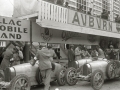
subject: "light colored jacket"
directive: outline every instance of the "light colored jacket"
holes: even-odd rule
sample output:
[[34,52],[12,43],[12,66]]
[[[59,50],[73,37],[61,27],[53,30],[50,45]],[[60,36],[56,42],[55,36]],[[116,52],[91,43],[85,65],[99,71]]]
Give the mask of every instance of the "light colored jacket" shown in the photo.
[[42,48],[40,51],[39,49],[36,55],[36,56],[39,61],[39,68],[40,70],[44,70],[52,68],[50,56],[51,57],[53,56],[49,53],[51,52],[46,48]]
[[80,60],[81,58],[81,49],[80,51],[78,46],[75,50],[75,60]]
[[104,51],[101,49],[99,49],[98,52],[98,58],[105,58]]
[[56,57],[56,54],[54,50],[53,49],[49,49],[51,55],[50,60],[53,61],[53,58]]

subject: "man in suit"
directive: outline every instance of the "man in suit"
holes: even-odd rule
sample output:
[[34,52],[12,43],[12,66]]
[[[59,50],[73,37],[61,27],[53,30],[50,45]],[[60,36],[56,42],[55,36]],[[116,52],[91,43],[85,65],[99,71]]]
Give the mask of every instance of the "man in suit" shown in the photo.
[[4,70],[8,67],[10,66],[10,61],[14,60],[13,59],[13,54],[15,53],[16,49],[17,48],[12,48],[14,49],[8,49],[4,52],[4,56],[3,59],[1,63],[1,69]]
[[53,56],[50,54],[50,50],[49,52],[48,47],[47,49],[45,45],[42,45],[44,46],[40,46],[42,47],[40,51],[39,49],[36,55],[37,56],[33,58],[36,60],[38,59],[39,61],[39,68],[41,72],[43,80],[44,86],[45,84],[44,90],[49,90],[50,88],[50,86],[51,74],[52,70],[51,59],[49,59]]
[[5,79],[4,74],[4,70],[10,66],[10,63],[13,59],[13,54],[15,53],[16,49],[17,48],[10,48],[12,49],[8,49],[4,52],[3,57],[3,59],[1,63],[0,70],[0,77],[1,75],[0,79],[3,80]]
[[74,47],[75,46],[71,45],[68,51],[68,67],[74,67],[75,55],[74,51]]

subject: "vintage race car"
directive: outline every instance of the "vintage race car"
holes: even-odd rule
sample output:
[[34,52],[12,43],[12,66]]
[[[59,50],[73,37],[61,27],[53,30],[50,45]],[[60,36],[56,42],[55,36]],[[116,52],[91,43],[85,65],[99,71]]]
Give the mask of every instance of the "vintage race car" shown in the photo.
[[75,85],[79,79],[80,80],[89,81],[94,90],[98,90],[101,89],[102,86],[104,82],[104,80],[108,79],[112,79],[118,77],[119,79],[120,75],[120,62],[115,60],[116,61],[110,61],[106,59],[99,59],[95,61],[92,61],[92,59],[81,59],[83,60],[79,60],[75,61],[76,67],[77,65],[77,68],[71,67],[66,70],[65,75],[65,79],[67,84],[70,85]]
[[[30,63],[26,63],[14,66],[7,68],[4,72],[5,80],[1,82],[0,81],[0,86],[5,88],[9,88],[9,90],[30,90],[31,86],[38,85],[43,83],[41,73],[38,67],[38,63],[39,64],[37,61],[33,67]],[[54,70],[52,70],[51,82],[54,81],[58,80],[57,81],[59,85],[65,85],[64,75],[65,71],[64,67],[63,69],[61,65],[57,63],[53,63],[54,65]]]

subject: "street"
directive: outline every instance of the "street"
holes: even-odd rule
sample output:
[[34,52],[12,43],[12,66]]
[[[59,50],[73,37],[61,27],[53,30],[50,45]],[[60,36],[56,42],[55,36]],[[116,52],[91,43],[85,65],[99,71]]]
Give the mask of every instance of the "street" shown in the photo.
[[[49,90],[56,90],[54,89],[58,90],[55,88],[59,88],[59,90],[93,90],[93,89],[90,84],[89,82],[84,81],[80,81],[74,86],[68,86],[67,84],[64,86],[58,86],[56,82],[55,84],[55,82],[51,84],[51,89]],[[105,81],[104,85],[103,86],[100,90],[120,90],[120,79],[116,79],[112,80],[109,80]],[[38,86],[40,87],[32,87],[32,89],[30,90],[43,90],[43,86]]]

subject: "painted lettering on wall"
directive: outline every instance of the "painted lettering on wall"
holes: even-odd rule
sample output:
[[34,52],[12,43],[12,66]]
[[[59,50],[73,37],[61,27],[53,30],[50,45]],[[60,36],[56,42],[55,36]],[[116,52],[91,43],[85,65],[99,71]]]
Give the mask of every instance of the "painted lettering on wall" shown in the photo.
[[101,19],[101,18],[89,15],[84,14],[79,12],[73,11],[70,10],[69,12],[69,16],[70,15],[68,19],[68,23],[71,23],[72,24],[81,26],[91,28],[98,30],[102,30],[111,32],[112,30],[113,32],[114,27],[113,26],[113,22],[112,22],[105,20]]

